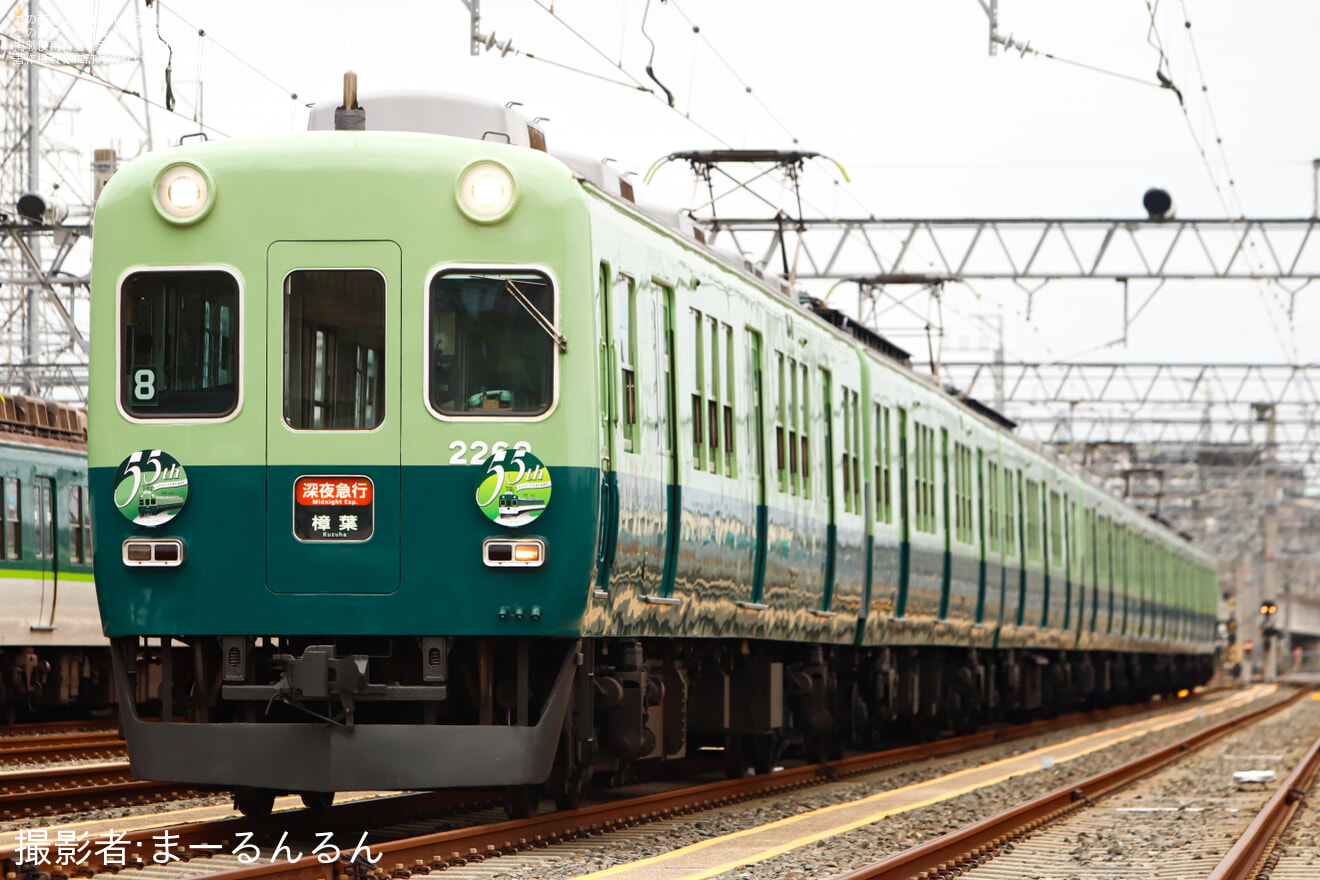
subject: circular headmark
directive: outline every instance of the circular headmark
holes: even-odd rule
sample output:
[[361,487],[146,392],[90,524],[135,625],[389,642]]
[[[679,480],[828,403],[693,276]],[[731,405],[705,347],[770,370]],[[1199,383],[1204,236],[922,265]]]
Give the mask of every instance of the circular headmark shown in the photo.
[[188,477],[182,465],[174,458],[161,450],[140,450],[129,455],[121,464],[115,476],[114,489],[114,500],[116,507],[127,519],[140,526],[157,527],[171,521],[184,507],[188,494]]
[[548,469],[532,454],[521,449],[506,449],[495,454],[486,464],[478,466],[475,482],[475,500],[482,513],[498,525],[512,528],[530,524],[542,514],[550,501],[552,482]]

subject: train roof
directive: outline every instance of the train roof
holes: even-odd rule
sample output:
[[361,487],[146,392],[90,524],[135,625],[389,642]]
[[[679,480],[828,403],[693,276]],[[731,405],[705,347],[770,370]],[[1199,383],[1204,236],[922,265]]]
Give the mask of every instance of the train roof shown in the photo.
[[[768,275],[742,255],[711,246],[689,212],[647,202],[644,195],[610,161],[549,149],[540,118],[530,119],[520,111],[518,102],[499,103],[473,97],[433,91],[398,91],[361,94],[357,102],[365,113],[365,130],[411,132],[493,142],[545,152],[568,168],[588,188],[651,220],[713,259],[845,339],[860,343],[880,362],[930,390],[1000,435],[1012,446],[1035,455],[1055,469],[1078,476],[1097,493],[1114,499],[1132,515],[1129,520],[1188,539],[1161,521],[1149,519],[1105,489],[1095,475],[1051,451],[1015,433],[1016,423],[983,403],[940,384],[938,378],[914,370],[910,353],[819,299],[808,296],[777,276]],[[317,102],[310,111],[308,129],[312,131],[335,131],[337,100]]]
[[0,443],[5,443],[63,449],[85,453],[87,448],[87,415],[85,410],[66,404],[23,395],[0,395]]

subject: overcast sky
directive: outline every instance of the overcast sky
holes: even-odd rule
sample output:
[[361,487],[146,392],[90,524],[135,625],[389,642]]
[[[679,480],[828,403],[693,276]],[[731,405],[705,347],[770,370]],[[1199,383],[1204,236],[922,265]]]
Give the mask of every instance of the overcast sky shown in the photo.
[[[1000,0],[1000,32],[1043,52],[1112,72],[1102,73],[1016,52],[988,55],[988,22],[977,0],[722,3],[699,1],[578,0],[525,0],[483,0],[483,30],[513,41],[514,53],[468,56],[468,12],[459,0],[385,3],[305,2],[252,5],[171,0],[160,14],[160,34],[173,50],[173,87],[183,119],[152,111],[157,148],[192,130],[199,89],[204,123],[231,137],[304,128],[307,102],[338,96],[343,70],[358,71],[362,92],[413,88],[457,92],[522,103],[528,116],[545,116],[549,146],[616,160],[640,172],[668,151],[708,147],[794,147],[818,151],[839,160],[853,179],[845,186],[823,164],[809,167],[805,192],[812,209],[835,216],[923,217],[978,216],[1140,217],[1144,190],[1156,185],[1173,192],[1180,217],[1224,217],[1223,202],[1251,217],[1301,217],[1312,213],[1312,158],[1319,156],[1320,2],[1292,0],[1247,4],[1230,0],[1159,0],[1155,16],[1172,78],[1187,102],[1192,129],[1211,153],[1208,172],[1173,92],[1152,86],[1161,53],[1147,42],[1152,18],[1145,0]],[[1282,290],[1245,283],[1169,283],[1133,327],[1126,346],[1105,346],[1122,334],[1117,284],[1054,283],[1038,295],[1031,323],[1022,320],[1025,297],[1009,284],[952,285],[945,291],[946,359],[989,340],[972,315],[1005,315],[1008,358],[1301,362],[1320,360],[1320,283],[1300,295],[1290,324]],[[140,135],[95,85],[79,85],[71,101],[83,111],[60,123],[71,144],[83,150],[114,142],[127,155],[136,152]],[[84,41],[102,33],[123,2],[42,2]],[[162,102],[167,49],[156,33],[157,6],[141,12],[148,96]],[[670,202],[687,200],[692,180],[677,166],[662,174],[654,194]],[[115,37],[101,47],[106,56],[136,52],[132,6]],[[652,52],[641,25],[645,13],[657,77],[675,94],[672,111],[644,70]],[[924,352],[926,341],[903,334],[912,326],[895,315],[891,330],[907,348]],[[130,67],[110,59],[101,74],[124,83]],[[1230,166],[1226,168],[1215,145],[1212,109]],[[49,73],[48,89],[65,84],[59,74]]]

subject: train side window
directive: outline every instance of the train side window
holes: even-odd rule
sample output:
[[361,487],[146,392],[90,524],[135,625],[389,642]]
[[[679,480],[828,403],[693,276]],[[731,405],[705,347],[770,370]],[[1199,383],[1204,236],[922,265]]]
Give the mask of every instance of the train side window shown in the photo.
[[235,335],[239,326],[237,280],[225,271],[135,271],[124,280],[120,295],[120,405],[126,414],[137,419],[218,418],[231,414],[238,405],[239,393]]
[[779,491],[784,494],[788,494],[788,473],[786,465],[785,430],[786,415],[785,410],[785,370],[784,357],[781,352],[775,351],[776,367],[774,374],[776,384],[774,393],[776,412],[776,425],[775,432]]
[[992,553],[998,553],[1000,549],[999,533],[1001,520],[1000,508],[1002,499],[999,487],[999,465],[993,461],[986,461],[985,509],[988,550]]
[[9,559],[18,559],[22,557],[21,496],[21,486],[19,478],[4,478],[4,543],[5,557]]
[[737,478],[737,465],[735,453],[735,430],[733,413],[735,394],[735,368],[733,327],[724,324],[726,370],[725,371],[725,396],[723,404],[724,450],[725,463],[724,469],[726,477]]
[[709,359],[704,383],[707,397],[707,432],[709,451],[708,467],[712,473],[720,474],[720,403],[719,399],[721,387],[720,376],[721,364],[719,356],[719,324],[716,318],[708,317]]
[[624,398],[623,402],[624,414],[624,430],[623,447],[625,451],[636,453],[640,451],[640,438],[637,428],[637,382],[636,375],[637,353],[636,284],[634,278],[626,277],[627,290],[626,294],[627,300],[621,312],[626,323],[622,371]]
[[812,496],[811,487],[811,479],[810,424],[812,413],[810,402],[810,368],[805,364],[800,364],[801,376],[800,423],[799,439],[801,450],[801,467],[802,493],[804,498],[810,500]]
[[1017,511],[1018,507],[1016,486],[1017,476],[1014,470],[1010,468],[1004,468],[1003,474],[1004,529],[1003,534],[1004,550],[1005,556],[1009,559],[1013,559],[1017,556],[1019,519]]
[[285,277],[284,290],[284,419],[295,430],[371,430],[384,421],[385,280],[376,270],[337,270],[297,270]]
[[873,406],[875,421],[875,464],[874,468],[875,518],[878,522],[891,523],[892,517],[890,479],[891,470],[890,425],[890,411],[888,407],[879,404]]
[[1028,479],[1025,484],[1025,501],[1026,509],[1024,513],[1026,529],[1026,553],[1029,560],[1039,561],[1043,558],[1042,545],[1041,516],[1041,500],[1040,483]]
[[34,553],[38,558],[51,559],[54,555],[54,507],[50,480],[42,478],[37,480],[34,490],[35,531],[34,536]]
[[695,358],[694,385],[691,397],[692,401],[693,449],[693,466],[700,471],[705,465],[705,454],[703,424],[704,418],[704,394],[703,317],[699,311],[692,310],[693,320],[693,342]]
[[965,544],[974,544],[972,476],[973,478],[971,449],[962,443],[954,442],[954,502],[955,536],[958,541]]
[[[551,331],[556,320],[555,293],[550,279],[542,273],[530,271],[495,273],[452,271],[439,273],[432,280],[429,293],[428,328],[432,361],[428,374],[428,401],[432,411],[443,417],[503,418],[540,416],[551,409],[555,397],[556,343]],[[383,281],[381,314],[383,331]]]
[[1050,537],[1050,560],[1053,565],[1062,566],[1064,557],[1063,550],[1064,530],[1062,524],[1062,509],[1060,493],[1051,491],[1049,495]]
[[937,531],[936,504],[936,463],[935,430],[918,422],[914,424],[914,457],[915,527],[917,531],[934,535]]
[[788,466],[791,483],[790,488],[793,495],[800,494],[798,432],[800,412],[799,381],[797,362],[793,357],[786,358],[788,406],[787,428]]
[[850,464],[852,431],[851,430],[851,390],[845,385],[841,385],[842,419],[842,448],[840,456],[840,464],[842,471],[843,506],[845,512],[852,512],[852,470]]
[[77,485],[69,485],[69,498],[67,510],[70,541],[70,562],[84,562],[84,550],[82,524],[83,520],[82,487]]

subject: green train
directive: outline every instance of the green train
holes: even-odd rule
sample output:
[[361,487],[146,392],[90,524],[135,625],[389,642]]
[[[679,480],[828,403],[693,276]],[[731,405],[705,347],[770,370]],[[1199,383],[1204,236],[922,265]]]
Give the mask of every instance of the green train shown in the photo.
[[78,714],[115,705],[108,641],[101,632],[92,577],[93,535],[88,494],[86,413],[71,406],[22,395],[0,395],[0,598],[0,719],[3,723]]
[[[135,776],[233,788],[244,811],[263,812],[276,791],[302,792],[310,806],[341,790],[507,786],[512,810],[526,811],[534,785],[567,805],[593,780],[621,778],[633,763],[723,746],[733,772],[767,768],[787,750],[819,760],[896,733],[919,738],[989,719],[1174,692],[1209,679],[1216,626],[1215,564],[1181,537],[1103,492],[1084,475],[1014,437],[1000,418],[917,375],[884,339],[705,245],[681,216],[645,206],[605,164],[547,154],[543,133],[513,110],[457,97],[410,92],[316,106],[308,133],[194,144],[147,155],[117,172],[98,201],[94,249],[90,468],[98,536],[96,587],[122,693],[157,675],[165,723],[145,722],[128,703],[121,710]],[[179,503],[154,514],[139,498],[162,481]]]

